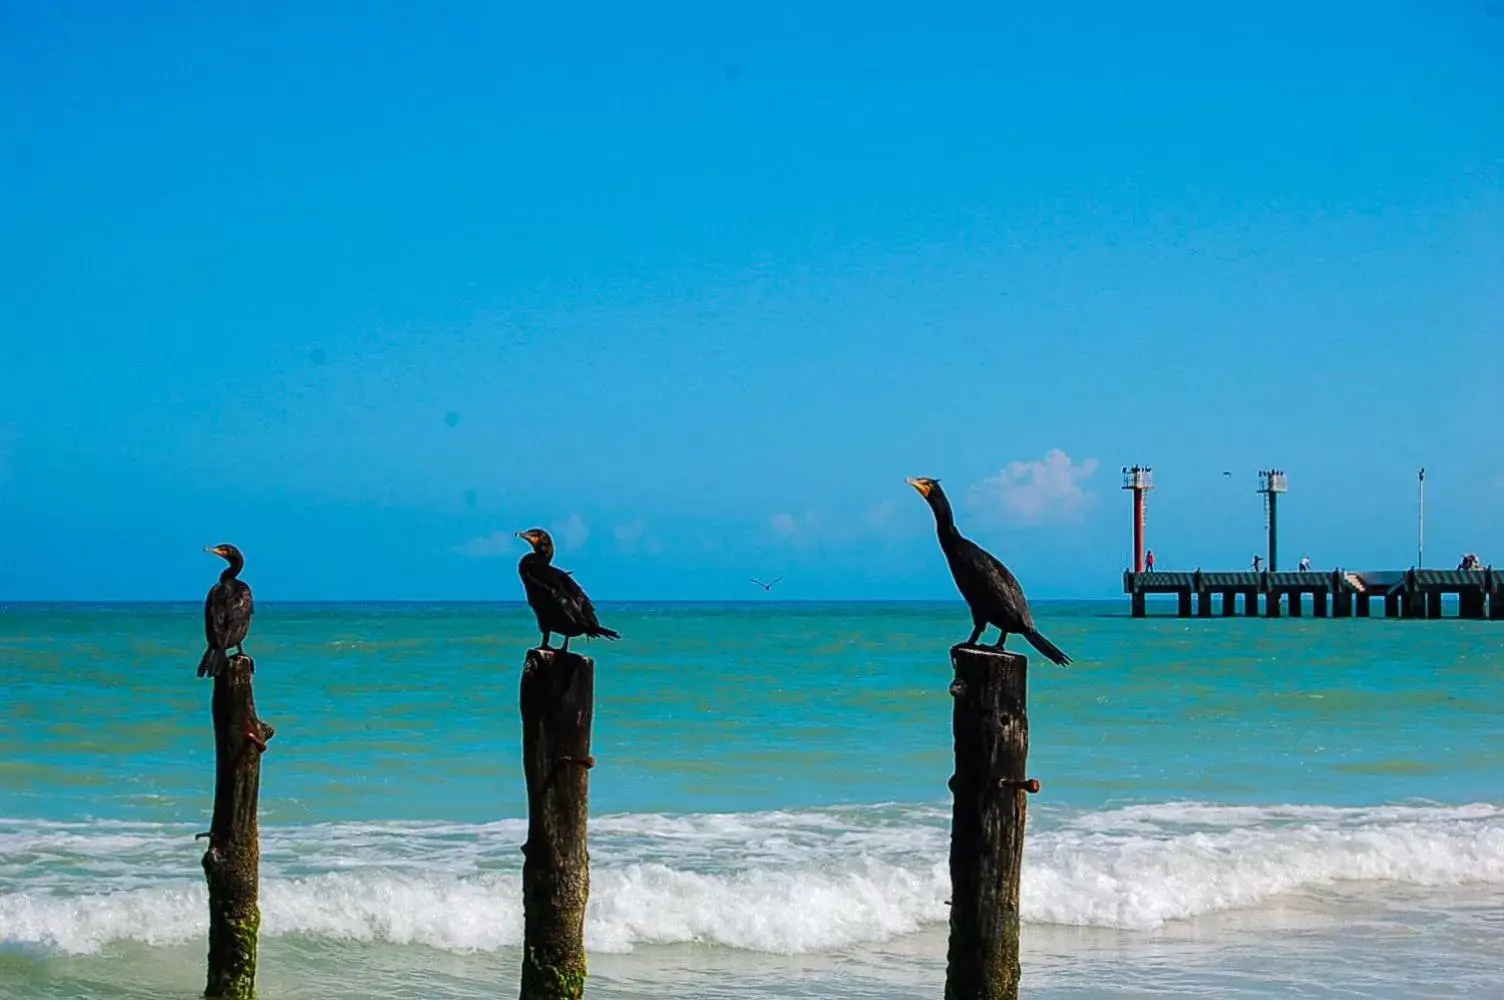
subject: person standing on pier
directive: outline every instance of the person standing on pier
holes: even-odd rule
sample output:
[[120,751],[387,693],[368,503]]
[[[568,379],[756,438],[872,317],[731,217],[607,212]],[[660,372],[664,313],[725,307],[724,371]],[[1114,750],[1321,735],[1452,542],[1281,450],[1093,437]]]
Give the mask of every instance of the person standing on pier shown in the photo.
[[1145,565],[1146,571],[1151,573],[1155,571],[1155,558],[1152,550],[1146,550],[1145,557]]
[[1311,559],[1307,556],[1303,556],[1299,563],[1299,570],[1302,572],[1311,572]]
[[1260,572],[1262,568],[1262,557],[1256,554],[1253,558],[1252,563],[1252,568],[1254,573]]

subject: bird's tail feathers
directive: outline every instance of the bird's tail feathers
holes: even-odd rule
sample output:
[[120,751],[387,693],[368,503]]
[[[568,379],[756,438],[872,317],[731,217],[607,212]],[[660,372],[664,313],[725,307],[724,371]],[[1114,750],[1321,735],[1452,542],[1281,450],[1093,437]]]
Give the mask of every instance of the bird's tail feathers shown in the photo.
[[1058,647],[1036,630],[1031,630],[1023,633],[1027,641],[1044,656],[1056,664],[1064,666],[1072,662],[1070,657]]
[[616,631],[605,627],[600,627],[595,631],[589,633],[591,638],[602,638],[612,640],[620,639],[620,634]]
[[198,667],[197,676],[201,678],[206,676],[211,677],[217,676],[227,662],[227,657],[225,651],[210,647],[205,651]]

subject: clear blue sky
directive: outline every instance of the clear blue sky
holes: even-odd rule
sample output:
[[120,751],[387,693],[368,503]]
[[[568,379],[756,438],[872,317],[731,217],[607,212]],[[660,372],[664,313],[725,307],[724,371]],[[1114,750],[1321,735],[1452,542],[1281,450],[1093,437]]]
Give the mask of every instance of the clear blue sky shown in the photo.
[[926,509],[904,476],[941,476],[971,534],[1012,564],[1034,597],[1111,595],[1131,547],[1118,466],[1144,460],[1157,470],[1149,534],[1162,566],[1245,566],[1263,531],[1253,472],[1272,463],[1289,470],[1282,552],[1328,565],[1399,567],[1415,560],[1415,469],[1428,470],[1428,562],[1453,564],[1464,549],[1504,563],[1504,3],[1368,3],[610,4],[350,4],[20,3],[0,6],[0,599],[199,598],[219,566],[203,545],[238,542],[259,598],[518,598],[516,529],[557,526],[562,558],[598,599],[756,597],[747,575],[783,575],[787,598],[951,596]]

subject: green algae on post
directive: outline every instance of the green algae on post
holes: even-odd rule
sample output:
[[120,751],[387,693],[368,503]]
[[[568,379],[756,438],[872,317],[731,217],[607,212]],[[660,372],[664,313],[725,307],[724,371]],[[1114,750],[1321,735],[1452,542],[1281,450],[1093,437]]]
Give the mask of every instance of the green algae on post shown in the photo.
[[529,649],[522,674],[520,694],[523,760],[529,811],[528,836],[523,848],[524,949],[521,976],[521,1000],[580,1000],[584,994],[587,967],[583,939],[584,921],[589,892],[589,859],[586,840],[591,739],[594,665],[591,659],[558,649]]
[[236,654],[215,677],[212,704],[216,752],[216,780],[213,818],[207,836],[209,844],[202,861],[209,892],[209,952],[205,997],[244,1000],[254,995],[259,925],[259,833],[258,812],[261,757],[275,730],[256,716],[251,680],[255,663],[248,657]]

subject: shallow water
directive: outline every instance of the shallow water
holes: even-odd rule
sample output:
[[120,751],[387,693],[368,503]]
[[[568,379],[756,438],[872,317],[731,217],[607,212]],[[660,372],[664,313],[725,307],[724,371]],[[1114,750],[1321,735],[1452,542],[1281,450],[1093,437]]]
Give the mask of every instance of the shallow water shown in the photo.
[[[1062,670],[1035,658],[1030,677],[1031,773],[1045,784],[1031,805],[1023,891],[1025,988],[1031,996],[1490,996],[1504,975],[1504,630],[1489,622],[1126,619],[1117,603],[1041,605],[1041,628],[1078,661]],[[591,996],[896,997],[936,995],[943,980],[949,751],[948,646],[967,631],[956,604],[603,606],[623,642],[597,645],[597,713],[592,780]],[[523,804],[515,691],[522,650],[536,638],[526,609],[514,605],[263,605],[246,649],[257,658],[257,706],[277,729],[263,782],[262,997],[476,997],[516,988]],[[207,684],[196,680],[198,607],[6,605],[0,618],[0,996],[192,996],[202,989],[204,893],[193,834],[206,827],[213,779]]]

